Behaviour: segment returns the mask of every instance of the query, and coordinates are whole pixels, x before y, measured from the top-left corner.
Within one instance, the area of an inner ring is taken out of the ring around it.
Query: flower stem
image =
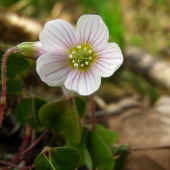
[[[9,55],[10,54],[18,51],[18,49],[19,48],[16,47],[12,48],[6,51],[3,57],[2,62],[2,68],[1,66],[2,70],[2,93],[0,101],[0,126],[1,128],[3,117],[4,112],[6,105],[6,79],[5,74],[6,64],[7,58]]]
[[[137,148],[131,148],[129,149],[130,153],[131,151],[135,151],[148,150],[157,150],[166,149],[170,149],[170,145],[165,146],[167,145],[163,146],[157,146],[151,147]]]
[[[21,167],[7,162],[0,160],[0,164],[10,166],[18,169],[25,170],[29,170],[34,168],[34,166],[33,165],[26,167]]]
[[[91,105],[92,119],[92,130],[95,131],[96,121],[95,109],[94,96],[93,94],[90,95]]]
[[[18,153],[14,159],[13,158],[12,164],[15,164],[20,158],[22,154],[22,153],[25,149],[25,148],[27,145],[30,139],[31,133],[31,128],[32,127],[28,126],[27,125],[26,130],[23,143]]]
[[[21,156],[25,155],[27,153],[33,149],[46,135],[49,131],[50,130],[46,130],[35,142],[30,145],[27,149],[22,152]]]

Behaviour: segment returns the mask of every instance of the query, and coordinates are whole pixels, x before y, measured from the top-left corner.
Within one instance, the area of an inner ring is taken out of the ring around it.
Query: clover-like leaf
[[[96,131],[95,131],[96,133],[103,141],[109,148],[112,147],[113,144],[117,141],[119,137],[119,133],[116,131],[108,129],[106,129],[102,126],[100,125],[96,125]]]
[[[68,99],[64,99],[56,101],[49,103],[48,103],[42,106],[39,111],[39,118],[41,122],[46,128],[54,130],[64,130],[65,135],[67,140],[71,142],[71,143],[78,144],[81,140],[81,135],[82,135],[80,122],[78,113],[77,112],[74,107]]]
[[[30,98],[24,98],[18,105],[15,111],[17,118],[21,124],[22,126],[26,126],[27,122],[28,123],[32,125],[33,124],[33,120],[31,115],[32,113],[32,107],[31,109],[32,105],[32,102]]]
[[[109,158],[102,162],[98,168],[96,169],[99,170],[113,170],[113,169],[115,165],[115,160],[113,156]]]
[[[103,141],[95,132],[91,131],[89,131],[87,139],[86,139],[88,147],[88,150],[92,158],[93,166],[95,168],[97,168],[101,163],[107,159],[108,159],[112,156],[110,151],[106,144]]]
[[[47,101],[39,97],[34,97],[33,100],[33,111],[34,117],[35,125],[39,126],[42,125],[39,118],[38,113],[40,109],[43,105],[47,104]]]
[[[86,130],[84,128],[84,132],[81,142],[77,145],[73,144],[69,142],[67,142],[66,146],[68,147],[72,147],[78,150],[80,155],[79,167],[80,166],[84,166],[84,165],[88,167],[89,170],[92,170],[92,160],[90,155],[86,147],[86,140],[87,134],[88,134]]]
[[[73,148],[65,148],[61,147],[57,148],[50,147],[47,147],[43,149],[43,150],[36,159],[34,163],[34,166],[36,170],[75,170],[79,163],[79,154],[77,150]]]
[[[29,61],[28,60],[21,57],[17,54],[13,53],[11,53],[8,57],[6,65],[6,77],[9,79],[13,79],[19,76],[24,73],[29,69],[30,65]]]
[[[80,96],[75,96],[74,98],[76,107],[80,117],[82,118],[85,112],[86,108],[86,103],[87,105],[85,98],[84,98]]]

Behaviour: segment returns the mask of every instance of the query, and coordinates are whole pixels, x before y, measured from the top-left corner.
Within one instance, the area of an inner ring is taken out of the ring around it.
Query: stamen
[[[77,48],[81,48],[81,46],[77,46]]]
[[[69,54],[69,58],[72,58],[73,55],[71,54]]]
[[[88,65],[88,62],[86,60],[85,64]]]
[[[75,54],[75,51],[73,51],[72,54]]]
[[[90,55],[92,52],[92,50],[88,50],[89,52]]]
[[[93,58],[90,56],[89,59],[90,60]]]
[[[72,59],[72,63],[75,63],[74,59],[73,61]]]
[[[76,67],[78,67],[78,64],[76,63],[73,65]]]
[[[85,64],[81,64],[81,67],[85,66],[83,65]]]

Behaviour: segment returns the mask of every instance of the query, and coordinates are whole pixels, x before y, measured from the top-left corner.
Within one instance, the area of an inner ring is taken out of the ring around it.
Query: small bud
[[[72,63],[75,63],[74,59],[73,61],[72,59]]]
[[[89,59],[90,60],[93,58],[90,56]]]
[[[81,67],[85,66],[83,65],[85,64],[81,64]]]
[[[75,54],[75,51],[73,51],[72,54]]]
[[[70,53],[69,58],[72,58],[73,55],[71,54]]]

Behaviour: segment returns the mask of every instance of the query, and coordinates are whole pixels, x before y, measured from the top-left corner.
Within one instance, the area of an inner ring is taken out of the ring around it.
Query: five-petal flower
[[[50,86],[60,86],[64,84],[66,88],[75,92],[81,95],[89,95],[96,91],[99,87],[101,83],[101,77],[109,77],[119,68],[123,61],[123,56],[121,51],[119,47],[116,43],[107,43],[109,36],[109,32],[107,27],[99,15],[84,15],[79,18],[77,25],[77,31],[67,22],[63,20],[59,19],[46,23],[44,28],[40,34],[40,41],[42,46],[47,53],[40,56],[37,61],[37,65],[36,69],[42,81],[46,83]]]

